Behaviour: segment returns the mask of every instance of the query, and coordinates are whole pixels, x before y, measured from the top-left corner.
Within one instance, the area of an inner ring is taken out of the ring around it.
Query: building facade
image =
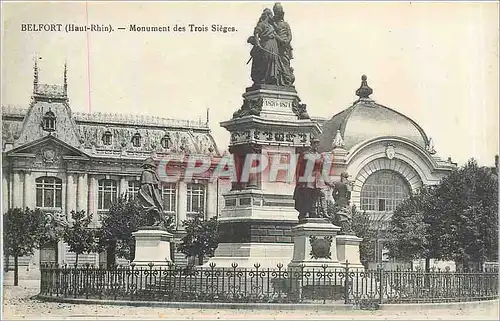
[[[66,66],[62,85],[47,85],[38,82],[38,68],[35,62],[32,99],[28,108],[2,107],[2,200],[4,213],[10,208],[40,208],[62,223],[70,221],[70,212],[83,210],[93,214],[93,226],[98,227],[100,218],[122,194],[132,198],[138,193],[141,170],[140,165],[148,157],[158,160],[168,155],[176,155],[177,161],[171,161],[169,166],[186,167],[184,155],[202,155],[216,158],[220,153],[208,127],[208,119],[201,121],[177,120],[154,117],[95,113],[91,114],[72,112],[67,94]],[[218,181],[209,182],[207,178],[201,177],[187,182],[182,181],[163,184],[162,190],[165,214],[174,215],[177,229],[176,240],[182,236],[183,229],[182,222],[202,210],[208,218],[217,215],[223,190]],[[40,263],[51,262],[72,264],[75,260],[75,254],[68,251],[66,244],[61,241],[56,244],[48,244],[33,256],[20,259],[20,265],[35,271]],[[79,262],[100,265],[106,261],[106,256],[98,253],[79,256]],[[175,253],[174,259],[184,264],[186,259],[181,253]]]

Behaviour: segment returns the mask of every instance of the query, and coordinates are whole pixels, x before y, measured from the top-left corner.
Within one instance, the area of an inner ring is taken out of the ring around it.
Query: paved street
[[[469,320],[498,320],[498,304],[493,308],[489,309],[481,308],[458,309],[454,310],[444,309],[437,309],[426,311],[407,311],[403,309],[395,311],[334,311],[314,311],[246,310],[185,309],[94,305],[77,305],[61,303],[48,303],[30,299],[30,297],[38,293],[38,289],[32,284],[21,284],[18,288],[10,285],[4,286],[4,312],[3,319],[10,320],[91,320],[158,319],[190,320],[197,319],[242,319],[301,320],[307,319],[326,320],[365,320],[369,319],[386,320]]]

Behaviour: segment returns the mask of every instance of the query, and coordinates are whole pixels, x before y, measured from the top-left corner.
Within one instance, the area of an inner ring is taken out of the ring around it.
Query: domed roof
[[[361,87],[356,91],[356,95],[360,97],[352,106],[335,115],[328,121],[323,124],[323,131],[319,138],[320,140],[319,151],[332,151],[334,139],[338,143],[338,131],[344,143],[343,148],[348,150],[359,143],[373,138],[385,136],[395,136],[405,138],[410,140],[424,148],[426,148],[429,142],[425,133],[421,127],[411,119],[400,113],[385,106],[376,103],[368,97],[374,92],[367,84],[367,77],[363,75]]]

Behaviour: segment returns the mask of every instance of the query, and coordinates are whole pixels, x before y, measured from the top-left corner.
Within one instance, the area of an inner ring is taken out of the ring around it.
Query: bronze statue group
[[[250,53],[251,57],[249,61],[252,61],[251,76],[255,86],[263,84],[282,86],[293,86],[295,79],[290,62],[293,57],[293,50],[291,44],[292,36],[290,26],[284,19],[284,11],[281,3],[276,3],[273,8],[273,11],[267,8],[263,12],[254,30],[253,36],[249,37],[247,42],[254,45]]]

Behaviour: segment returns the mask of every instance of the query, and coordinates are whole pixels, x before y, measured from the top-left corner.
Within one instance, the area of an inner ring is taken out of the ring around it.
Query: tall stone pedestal
[[[234,158],[234,162],[239,180],[233,183],[232,190],[224,195],[224,206],[218,218],[219,224],[219,245],[214,256],[207,264],[215,263],[217,267],[231,267],[232,263],[237,263],[239,267],[254,268],[254,264],[259,264],[261,268],[276,268],[278,264],[287,265],[293,257],[292,227],[297,224],[297,212],[294,207],[293,193],[295,185],[295,168],[287,167],[298,148],[310,146],[311,137],[320,134],[319,124],[310,120],[294,88],[268,85],[259,85],[247,88],[243,96],[243,103],[240,109],[235,112],[232,119],[221,123],[231,134],[229,150]],[[283,164],[277,174],[268,170],[261,172],[255,171],[244,177],[245,168],[254,167],[260,161],[259,157],[264,158],[271,164],[275,162]]]
[[[342,270],[343,266],[338,259],[337,253],[336,234],[341,228],[332,224],[325,219],[319,218],[309,218],[293,227],[292,231],[294,239],[294,248],[293,259],[288,265],[288,269],[291,271],[301,270],[303,266],[304,271],[322,271],[326,267],[327,270],[337,269]]]
[[[155,267],[166,266],[172,263],[170,255],[170,242],[173,236],[172,234],[160,228],[148,227],[142,227],[136,232],[132,233],[135,239],[136,244],[135,251],[135,258],[133,262],[136,266],[146,266],[151,263],[153,263]]]

